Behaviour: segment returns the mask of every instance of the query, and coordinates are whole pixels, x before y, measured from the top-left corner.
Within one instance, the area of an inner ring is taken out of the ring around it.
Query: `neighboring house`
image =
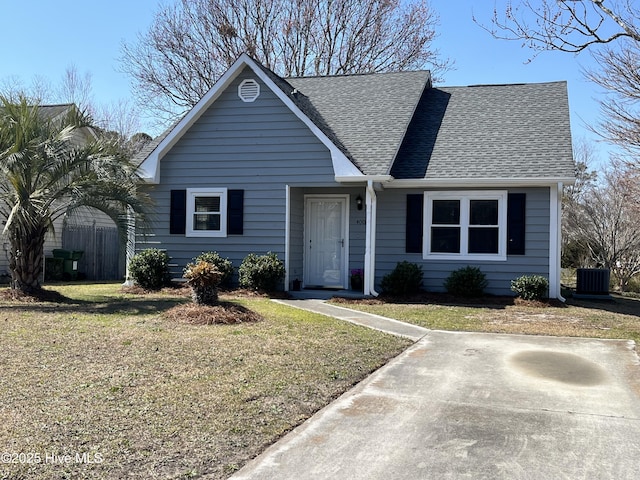
[[[89,254],[84,256],[79,262],[79,271],[85,274],[92,279],[118,279],[124,277],[124,255],[120,253],[119,240],[116,225],[108,216],[93,208],[84,207],[69,215],[58,217],[53,223],[53,230],[48,231],[44,245],[44,257],[52,257],[54,249],[62,249],[79,250]],[[10,277],[9,264],[10,247],[8,238],[2,232],[6,219],[0,217],[0,282],[8,281]],[[62,120],[66,116],[78,114],[76,105],[71,104],[47,105],[39,105],[39,113],[44,117],[54,121]],[[74,133],[74,141],[79,145],[95,140],[98,136],[92,127],[82,127]],[[103,238],[109,240],[100,243]],[[116,245],[112,245],[115,238]]]
[[[6,279],[10,278],[9,261],[10,248],[9,239],[2,232],[7,218],[0,218],[0,241],[2,248],[0,255],[0,277]],[[73,114],[73,111],[76,107],[72,104],[62,104],[58,105],[43,105],[38,108],[41,115],[54,121],[63,118],[67,115]],[[61,237],[63,219],[61,218],[54,222],[54,232],[48,232],[44,246],[45,256],[51,256],[53,249],[62,248]],[[92,135],[92,132],[87,132],[87,135]]]
[[[523,274],[540,274],[550,280],[550,297],[560,297],[560,214],[562,186],[574,180],[566,82],[434,88],[428,71],[282,79],[244,54],[184,118],[140,153],[140,171],[156,204],[156,216],[149,236],[138,231],[136,248],[161,247],[172,257],[175,276],[180,276],[184,265],[202,251],[214,251],[231,259],[237,268],[248,253],[275,252],[286,264],[285,290],[299,279],[304,287],[348,289],[350,269],[364,269],[364,293],[375,295],[383,277],[403,260],[422,265],[426,290],[443,291],[443,282],[453,270],[470,265],[479,267],[486,275],[490,294],[511,294],[509,281]]]

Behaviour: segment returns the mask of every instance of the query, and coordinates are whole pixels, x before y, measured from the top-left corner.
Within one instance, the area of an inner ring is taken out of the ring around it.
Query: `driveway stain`
[[[520,370],[532,376],[580,386],[595,386],[606,382],[607,376],[605,370],[598,365],[577,355],[568,353],[539,350],[532,350],[516,353],[511,358],[512,364]]]

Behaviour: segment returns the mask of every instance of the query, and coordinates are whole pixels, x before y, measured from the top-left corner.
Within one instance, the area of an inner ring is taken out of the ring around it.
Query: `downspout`
[[[549,255],[550,267],[549,272],[550,292],[550,297],[554,297],[564,303],[567,300],[561,296],[561,249],[562,227],[562,217],[561,202],[563,186],[562,182],[558,182],[557,184],[550,187],[550,248]]]
[[[377,197],[374,189],[372,180],[368,180],[366,190],[366,235],[365,258],[365,266],[364,293],[378,297],[379,293],[375,291],[374,287],[375,283],[375,245],[377,214]]]

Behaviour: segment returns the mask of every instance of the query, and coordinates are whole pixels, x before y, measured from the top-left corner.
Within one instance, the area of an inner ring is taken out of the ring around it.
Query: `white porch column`
[[[286,184],[285,189],[285,243],[284,261],[285,267],[284,292],[289,292],[290,278],[290,237],[291,225],[290,221],[291,213],[291,196],[290,185]]]
[[[364,294],[369,295],[378,296],[379,294],[375,290],[375,245],[377,214],[377,197],[373,185],[373,181],[368,180],[366,190],[366,236],[364,266]]]
[[[561,204],[563,185],[561,181],[556,184],[550,186],[550,217],[549,256],[549,297],[558,299],[564,302],[565,300],[561,294],[561,253],[562,223]]]

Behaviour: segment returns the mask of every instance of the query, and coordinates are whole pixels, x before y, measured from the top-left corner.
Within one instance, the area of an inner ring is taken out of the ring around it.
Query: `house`
[[[489,294],[511,294],[509,281],[524,274],[540,274],[550,279],[550,298],[560,298],[561,189],[574,178],[566,82],[433,88],[428,71],[282,79],[248,56],[243,54],[189,113],[140,153],[140,172],[157,207],[151,235],[137,235],[137,250],[152,247],[165,249],[174,261],[173,275],[181,276],[183,266],[202,251],[215,251],[232,260],[236,268],[248,253],[276,252],[286,265],[285,290],[297,279],[305,288],[349,289],[349,271],[364,269],[364,293],[376,295],[382,278],[404,260],[423,266],[425,289],[442,292],[444,279],[454,270],[468,265],[477,266],[487,275]]]

